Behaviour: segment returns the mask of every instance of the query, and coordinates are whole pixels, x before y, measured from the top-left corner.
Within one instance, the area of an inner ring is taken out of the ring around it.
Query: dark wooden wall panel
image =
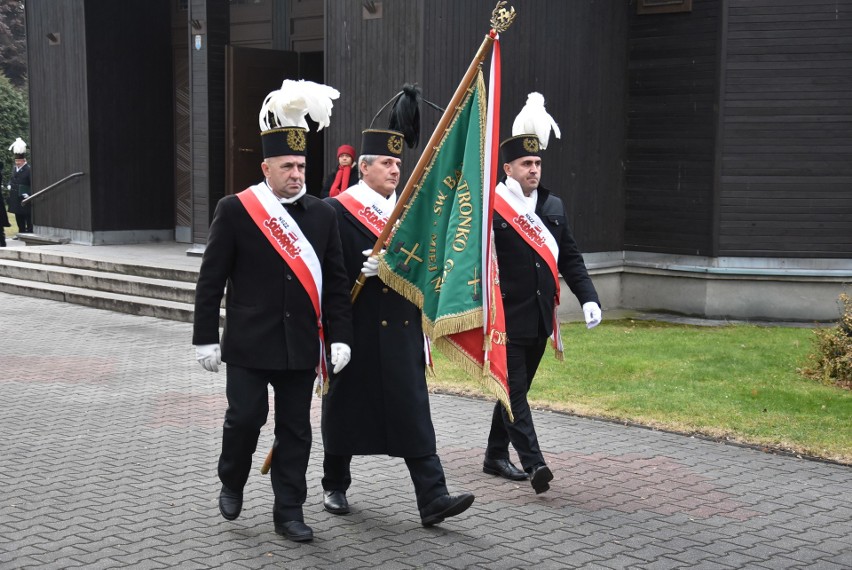
[[[273,36],[272,15],[273,5],[271,0],[255,4],[243,3],[230,3],[230,44],[235,46],[265,49],[271,49],[273,45]]]
[[[286,22],[288,30],[286,50],[303,53],[308,52],[322,52],[324,48],[324,0],[288,0],[287,5]]]
[[[169,0],[125,0],[119,3],[111,0],[85,0],[86,30],[87,84],[89,99],[92,212],[92,230],[100,231],[174,228],[174,163],[172,95],[171,8]]]
[[[720,3],[716,0],[694,0],[692,12],[670,14],[636,15],[634,2],[630,8],[629,100],[628,106],[625,249],[677,254],[712,255],[713,191],[716,126],[718,28],[720,17]]]
[[[214,207],[225,194],[226,126],[226,75],[225,46],[230,43],[230,17],[229,10],[225,3],[207,0],[208,33],[208,83],[207,100],[208,112],[207,145],[206,149],[209,160],[209,194],[212,207],[209,214],[211,222]]]
[[[326,82],[340,91],[340,98],[335,102],[330,126],[325,136],[325,163],[323,171],[328,173],[336,166],[336,149],[342,144],[351,144],[360,152],[362,130],[368,128],[373,117],[384,104],[407,82],[424,83],[420,70],[422,55],[418,49],[422,32],[421,17],[423,0],[395,1],[382,1],[382,18],[363,19],[363,2],[356,0],[338,0],[326,3],[326,41],[325,64]],[[403,158],[408,173],[419,156],[419,149],[414,152],[406,149]],[[387,129],[387,115],[383,114],[373,126]]]
[[[726,80],[724,87],[724,120],[719,221],[719,255],[736,256],[818,257],[852,257],[852,99],[852,0],[798,2],[789,0],[729,0],[728,5]]]
[[[517,22],[501,37],[503,72],[501,139],[510,136],[511,124],[531,91],[540,91],[547,99],[547,108],[560,125],[562,140],[552,139],[544,155],[543,183],[563,198],[578,241],[584,251],[622,250],[623,232],[623,143],[625,131],[627,7],[621,3],[602,0],[567,2],[552,0],[532,0],[516,4]],[[333,167],[336,147],[345,142],[360,145],[360,133],[380,107],[406,82],[419,82],[426,99],[445,107],[489,29],[490,14],[496,3],[492,0],[428,0],[383,2],[383,19],[362,20],[363,3],[356,0],[326,2],[326,75],[328,83],[342,90],[326,141],[326,169]],[[421,143],[425,145],[441,115],[424,105]],[[422,149],[406,150],[404,160],[409,170],[416,162]],[[489,58],[483,66],[487,78]]]
[[[621,4],[606,1],[568,2],[539,0],[515,4],[517,15],[515,22],[501,37],[502,67],[501,140],[510,137],[513,120],[525,103],[529,92],[536,91],[544,95],[548,111],[560,126],[562,138],[551,136],[549,146],[542,154],[542,184],[563,198],[574,233],[583,252],[622,250],[623,232],[623,156],[625,129],[627,8]],[[488,30],[490,14],[496,2],[482,0],[463,2],[441,0],[427,2],[424,23],[424,72],[432,99],[443,106],[447,103]],[[430,135],[438,117],[428,112]],[[490,62],[488,57],[482,67],[487,81]]]
[[[33,207],[35,224],[40,226],[61,227],[83,231],[92,230],[90,190],[91,178],[89,163],[89,111],[87,105],[85,22],[84,0],[66,0],[62,2],[51,0],[26,0],[29,68],[28,67],[31,124],[30,153],[34,190],[39,190],[75,172],[84,172],[86,176],[75,179],[35,200]],[[59,34],[59,42],[51,45],[47,37],[49,33]]]

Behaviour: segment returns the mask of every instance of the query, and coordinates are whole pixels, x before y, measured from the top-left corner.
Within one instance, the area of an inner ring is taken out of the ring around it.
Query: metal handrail
[[[60,180],[35,193],[22,200],[20,204],[24,204],[44,193],[75,177],[81,176],[85,173],[81,172],[78,172],[71,174]]]

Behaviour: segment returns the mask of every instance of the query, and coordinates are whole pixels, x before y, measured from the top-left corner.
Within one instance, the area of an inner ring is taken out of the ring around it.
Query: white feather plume
[[[281,88],[268,94],[264,101],[259,114],[259,123],[261,132],[279,127],[296,126],[308,129],[308,124],[305,118],[308,113],[313,121],[318,123],[318,131],[329,125],[333,105],[332,100],[337,99],[340,95],[339,91],[329,86],[305,80],[293,80],[285,79],[282,84]]]
[[[15,154],[22,154],[26,153],[27,146],[25,142],[18,136],[15,141],[10,146],[8,150],[12,151]]]
[[[557,138],[562,138],[558,125],[549,113],[545,110],[545,101],[543,95],[537,92],[532,92],[528,94],[527,102],[515,119],[512,128],[512,136],[527,134],[535,134],[539,140],[541,150],[547,149],[551,128]]]

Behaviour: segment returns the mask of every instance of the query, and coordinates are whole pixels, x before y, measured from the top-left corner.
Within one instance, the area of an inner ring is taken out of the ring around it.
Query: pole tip
[[[503,33],[510,27],[516,17],[516,13],[513,7],[510,5],[508,9],[504,8],[507,2],[504,0],[500,0],[492,12],[491,19],[491,25],[492,29],[491,33]]]

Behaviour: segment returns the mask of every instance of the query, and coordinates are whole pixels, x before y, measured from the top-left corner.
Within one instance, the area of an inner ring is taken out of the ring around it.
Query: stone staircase
[[[55,251],[48,252],[38,247],[18,247],[14,248],[0,248],[0,292],[49,299],[138,315],[188,322],[193,320],[195,282],[198,274],[197,270],[158,267],[144,260],[125,262],[69,256]]]

